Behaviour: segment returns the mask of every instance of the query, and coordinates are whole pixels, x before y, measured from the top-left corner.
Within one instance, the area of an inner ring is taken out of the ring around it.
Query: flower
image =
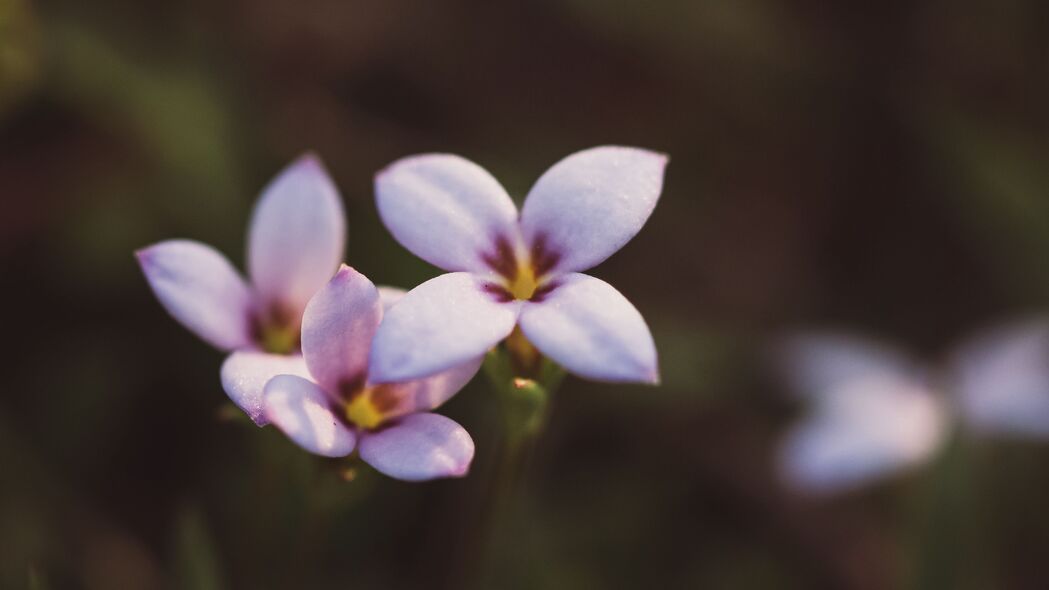
[[[1049,439],[1049,318],[1034,318],[997,326],[968,339],[952,355],[946,371],[939,372],[920,365],[900,351],[858,337],[831,333],[797,334],[782,344],[780,361],[789,385],[814,406],[814,410],[788,432],[779,449],[779,467],[786,482],[794,488],[811,493],[832,493],[855,488],[927,463],[944,446],[954,419],[971,434]]]
[[[265,424],[261,399],[263,385],[274,375],[284,373],[307,375],[306,367],[298,350],[303,309],[311,296],[331,278],[342,259],[345,239],[345,221],[339,194],[317,157],[308,153],[291,164],[264,189],[251,218],[247,245],[250,286],[220,252],[200,242],[179,239],[161,242],[135,252],[150,287],[167,311],[188,329],[221,351],[232,351],[221,368],[221,383],[228,396],[260,426]]]
[[[372,377],[381,382],[425,377],[477,356],[509,336],[510,348],[534,347],[575,374],[595,380],[658,383],[657,353],[649,330],[637,309],[610,284],[579,272],[599,264],[629,241],[651,215],[661,191],[667,156],[641,149],[605,146],[574,153],[550,168],[530,190],[520,214],[505,190],[486,170],[463,158],[446,154],[417,155],[397,161],[376,175],[376,197],[381,218],[396,239],[412,253],[449,272],[415,287],[391,310],[376,336],[371,364]]]
[[[381,472],[395,478],[412,481],[465,475],[473,458],[474,444],[468,433],[459,424],[443,416],[427,412],[450,398],[475,375],[482,361],[481,356],[430,378],[393,384],[375,384],[369,380],[367,371],[370,346],[384,312],[378,290],[366,277],[344,264],[332,279],[308,302],[302,321],[302,351],[310,376],[277,375],[265,385],[263,396],[265,417],[306,451],[329,457],[347,456],[358,447],[361,458]]]

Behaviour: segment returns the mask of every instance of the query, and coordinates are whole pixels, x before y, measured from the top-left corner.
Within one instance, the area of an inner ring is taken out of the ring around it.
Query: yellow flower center
[[[369,388],[362,391],[351,399],[345,407],[345,413],[348,420],[361,427],[367,429],[371,429],[376,427],[382,423],[384,419],[384,414],[378,408],[372,398],[373,389]]]
[[[510,282],[508,291],[517,299],[522,300],[528,300],[532,298],[538,286],[538,281],[535,275],[534,269],[530,263],[526,263],[519,265],[517,274]]]
[[[270,324],[262,325],[259,341],[262,347],[265,351],[276,354],[288,354],[295,350],[299,337],[298,330],[283,326],[279,326]]]

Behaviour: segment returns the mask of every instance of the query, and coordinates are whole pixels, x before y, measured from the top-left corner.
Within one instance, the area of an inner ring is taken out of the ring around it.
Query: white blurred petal
[[[917,383],[908,383],[892,378],[873,377],[854,381],[828,394],[817,403],[811,414],[790,431],[780,447],[780,471],[789,485],[801,491],[817,494],[840,492],[869,484],[925,462],[940,448],[945,436],[948,417],[943,404],[933,393]]]
[[[1049,318],[1037,318],[1016,324],[999,327],[976,337],[961,348],[953,359],[955,385],[963,416],[969,425],[979,432],[1049,438]]]
[[[824,397],[846,384],[859,380],[881,378],[893,378],[903,380],[918,379],[921,374],[920,367],[902,352],[875,341],[848,334],[829,332],[808,332],[791,335],[778,342],[774,352],[774,360],[793,392],[800,397],[817,400]]]

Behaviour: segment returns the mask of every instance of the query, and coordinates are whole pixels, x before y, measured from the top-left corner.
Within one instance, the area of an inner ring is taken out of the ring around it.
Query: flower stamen
[[[508,289],[515,299],[524,300],[530,300],[538,288],[538,282],[531,264],[521,264],[514,278],[510,281]]]
[[[348,420],[361,428],[372,429],[383,423],[384,416],[372,399],[372,389],[369,388],[362,391],[347,403],[345,407],[345,414]]]

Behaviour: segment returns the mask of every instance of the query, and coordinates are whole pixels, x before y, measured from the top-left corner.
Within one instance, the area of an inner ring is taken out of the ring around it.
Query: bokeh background
[[[540,0],[525,2],[366,0],[254,0],[163,2],[132,0],[0,0],[0,288],[4,348],[0,387],[0,586],[7,588],[892,588],[1045,588],[1049,525],[1049,446],[1027,442],[956,442],[925,470],[837,498],[812,498],[790,492],[775,475],[776,442],[800,412],[762,360],[769,337],[801,326],[843,327],[893,341],[929,359],[939,359],[960,337],[995,320],[1049,308],[1049,4],[1040,0],[839,2],[748,0]],[[488,168],[519,198],[551,163],[575,150],[606,143],[644,146],[671,154],[664,195],[643,232],[593,274],[613,283],[637,305],[654,331],[665,379],[659,388],[610,386],[568,378],[509,501],[492,502],[501,428],[500,407],[480,377],[444,408],[473,433],[479,452],[466,479],[412,486],[359,468],[348,482],[346,464],[309,457],[271,428],[259,430],[229,412],[217,376],[222,356],[169,319],[149,291],[130,253],[161,238],[186,237],[212,243],[240,264],[249,209],[264,182],[304,150],[319,152],[342,190],[350,227],[346,260],[378,283],[410,287],[438,273],[397,245],[378,221],[370,190],[373,172],[403,155],[436,150],[463,154]]]

